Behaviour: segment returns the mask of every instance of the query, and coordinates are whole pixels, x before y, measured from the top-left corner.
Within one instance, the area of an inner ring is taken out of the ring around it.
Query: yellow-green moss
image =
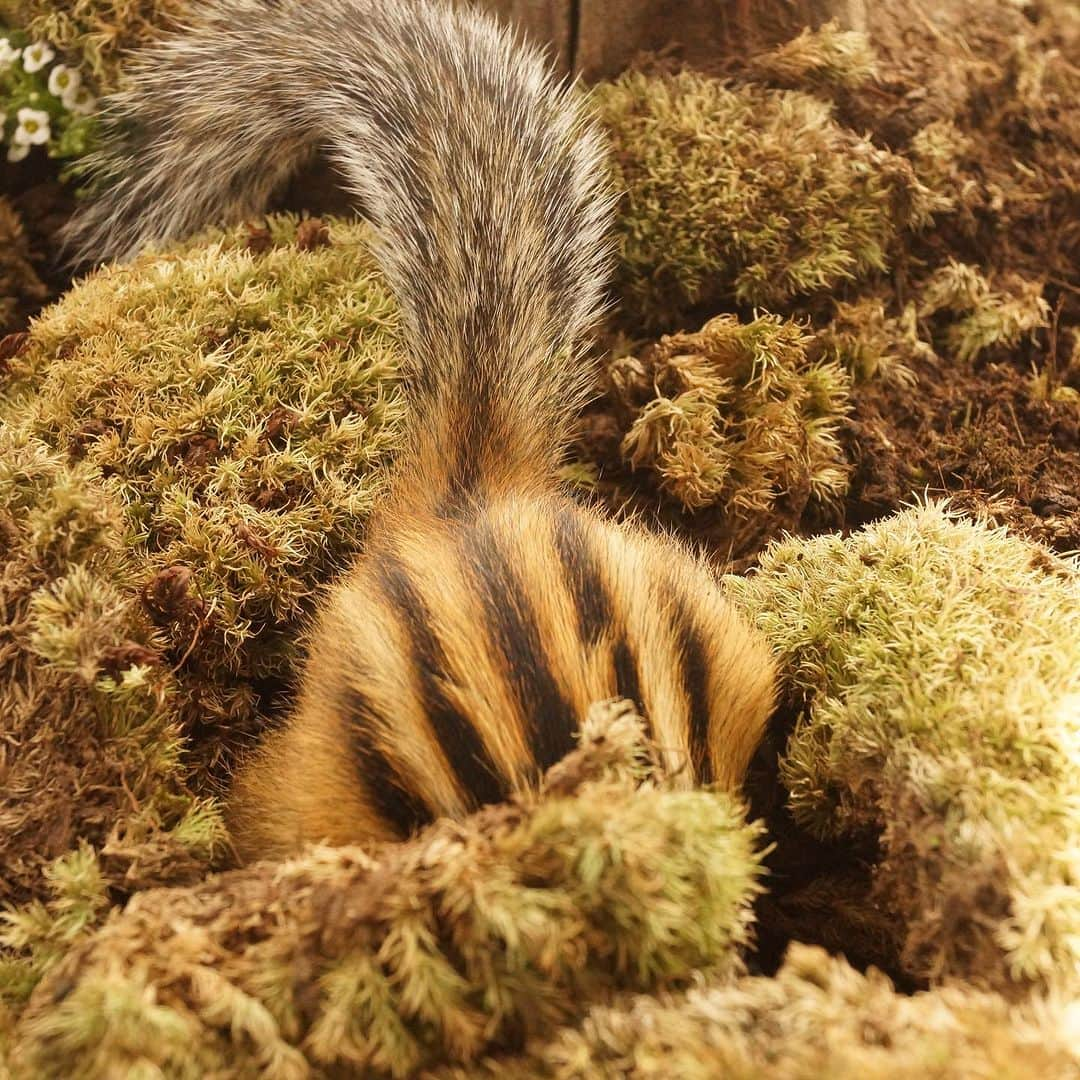
[[[414,840],[364,853],[357,848],[315,849],[283,865],[264,864],[212,878],[195,889],[145,892],[47,977],[18,1022],[13,1055],[18,1076],[52,1077],[257,1075],[304,1076],[311,1072],[403,1078],[432,1063],[468,1061],[496,1046],[549,1031],[620,990],[649,990],[677,984],[697,970],[728,974],[739,969],[738,947],[746,940],[757,876],[756,829],[744,824],[740,807],[726,795],[670,789],[661,777],[639,788],[644,769],[640,722],[622,702],[593,711],[580,749],[550,771],[543,789],[459,822],[439,821]]]
[[[164,254],[148,254],[125,266],[103,268],[82,281],[36,320],[0,391],[0,421],[33,435],[103,477],[123,519],[124,542],[139,559],[133,590],[160,627],[167,658],[193,698],[186,716],[202,724],[251,724],[260,687],[289,677],[297,654],[297,632],[317,590],[359,546],[365,522],[382,484],[382,468],[397,443],[403,407],[396,380],[399,352],[396,309],[370,256],[365,226],[336,223],[328,229],[279,217],[253,235],[246,226],[204,237]]]
[[[609,378],[624,420],[623,456],[632,467],[653,471],[660,487],[691,511],[716,506],[727,519],[726,533],[737,551],[764,529],[780,530],[782,519],[796,521],[809,501],[819,505],[841,499],[847,487],[848,463],[836,435],[848,407],[850,379],[837,364],[814,359],[807,353],[812,338],[801,325],[768,315],[742,325],[734,316],[718,316],[696,333],[668,335],[637,358],[621,358],[610,364]]]
[[[692,306],[733,304],[773,306],[888,268],[888,252],[902,229],[924,223],[937,201],[917,180],[908,162],[841,127],[832,117],[830,105],[805,93],[748,86],[737,88],[693,72],[653,78],[634,72],[596,90],[595,100],[613,141],[617,184],[626,190],[618,225],[622,259],[620,271],[628,318],[652,326],[670,326]]]
[[[117,88],[124,53],[153,40],[177,20],[190,5],[190,0],[47,0],[0,0],[0,22],[22,30],[34,40],[46,39],[81,65],[91,74],[97,89],[106,92]]]
[[[633,998],[592,1009],[580,1027],[565,1029],[547,1041],[535,1040],[526,1056],[491,1060],[480,1070],[449,1069],[435,1074],[440,1080],[514,1077],[519,1080],[711,1080],[723,1077],[756,1080],[894,1080],[899,1076],[935,1080],[1073,1078],[1080,1075],[1080,1057],[1076,1037],[1076,1007],[1050,1000],[1013,1008],[1000,997],[956,987],[908,996],[895,992],[888,980],[872,969],[864,975],[818,948],[793,944],[778,974],[709,983],[678,995]]]
[[[793,690],[810,698],[808,707],[785,752],[781,772],[797,819],[819,834],[833,837],[879,829],[883,859],[877,874],[877,895],[904,920],[904,964],[915,976],[957,976],[1002,988],[1024,983],[1080,989],[1080,565],[1053,557],[1042,547],[977,522],[956,519],[936,504],[905,511],[853,535],[786,541],[767,550],[754,577],[730,580],[730,588],[775,645]]]

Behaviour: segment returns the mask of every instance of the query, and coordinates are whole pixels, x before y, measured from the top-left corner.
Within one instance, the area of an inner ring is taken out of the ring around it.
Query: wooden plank
[[[578,6],[577,47],[574,62],[576,70],[589,80],[612,77],[635,61],[641,53],[673,50],[680,59],[707,71],[725,56],[750,46],[761,48],[789,39],[804,25],[819,25],[832,17],[848,28],[866,28],[866,0],[682,0],[678,4],[665,0],[580,0]]]

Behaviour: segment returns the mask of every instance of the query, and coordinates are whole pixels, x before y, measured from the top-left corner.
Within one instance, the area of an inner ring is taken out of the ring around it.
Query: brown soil
[[[849,424],[849,445],[856,467],[847,507],[847,524],[853,527],[889,513],[922,494],[948,494],[958,508],[990,518],[1061,552],[1080,550],[1080,401],[1043,401],[1034,394],[1030,375],[1005,362],[972,370],[940,361],[914,364],[919,380],[915,389],[873,381],[856,389],[854,413]]]

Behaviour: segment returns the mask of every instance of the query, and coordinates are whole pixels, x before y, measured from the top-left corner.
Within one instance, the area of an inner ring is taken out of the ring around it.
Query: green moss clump
[[[126,53],[150,42],[181,18],[190,5],[187,0],[44,0],[0,0],[0,22],[21,29],[34,40],[46,40],[79,62],[92,76],[98,91],[105,92],[118,88],[123,57]]]
[[[757,78],[786,87],[798,89],[812,87],[825,91],[855,91],[873,79],[878,71],[877,55],[866,33],[842,29],[835,20],[816,28],[805,27],[799,35],[770,51],[756,55],[750,60],[750,69]]]
[[[280,217],[258,230],[238,227],[89,275],[36,320],[20,353],[11,360],[0,408],[0,419],[107,477],[112,500],[122,516],[124,541],[139,557],[139,572],[127,597],[138,597],[159,628],[165,656],[182,682],[181,716],[203,727],[220,722],[233,732],[254,727],[258,696],[290,677],[297,654],[297,632],[318,588],[360,545],[364,524],[383,484],[383,467],[397,443],[404,407],[395,376],[400,356],[397,310],[368,251],[366,227]]]
[[[945,333],[948,349],[962,363],[970,362],[990,347],[1013,348],[1026,336],[1033,336],[1034,332],[1049,325],[1050,306],[1043,297],[1044,284],[1039,281],[1027,280],[1015,274],[1007,276],[1000,289],[994,289],[977,267],[950,260],[925,282],[921,291],[920,315],[927,318],[942,312],[951,315]]]
[[[816,336],[816,342],[826,356],[836,361],[851,374],[854,383],[864,383],[874,379],[887,380],[914,387],[917,379],[909,364],[918,358],[933,359],[934,351],[920,336],[917,307],[913,302],[907,304],[900,315],[894,317],[887,312],[887,299],[872,294],[851,302],[837,301],[834,317]]]
[[[888,252],[902,229],[923,224],[936,204],[931,192],[918,182],[909,163],[838,125],[828,104],[804,93],[748,86],[735,89],[715,79],[688,72],[659,78],[632,73],[596,90],[596,101],[613,143],[618,185],[626,191],[618,226],[622,257],[621,274],[629,318],[661,329],[697,305],[778,305],[888,268]]]
[[[26,309],[36,307],[47,295],[47,289],[38,276],[31,261],[29,245],[19,216],[10,200],[0,194],[0,337],[19,326]],[[0,373],[7,362],[2,350],[0,354]]]
[[[373,850],[317,848],[285,864],[263,864],[215,877],[194,889],[145,892],[49,975],[19,1020],[12,1053],[18,1070],[40,1077],[255,1075],[303,1076],[311,1070],[403,1078],[438,1062],[467,1062],[486,1052],[550,1030],[619,990],[649,990],[677,984],[697,969],[722,974],[739,970],[738,948],[747,938],[757,874],[757,828],[745,825],[740,807],[725,794],[671,789],[661,777],[643,784],[642,723],[623,703],[606,703],[591,714],[580,748],[550,771],[542,789],[459,822],[440,821],[412,841]]]
[[[725,533],[739,551],[766,526],[779,530],[781,520],[797,520],[808,503],[825,504],[841,499],[847,488],[848,464],[836,434],[848,408],[850,379],[837,364],[812,358],[807,348],[813,340],[803,327],[775,316],[762,316],[744,325],[732,316],[718,316],[696,333],[668,335],[637,358],[621,358],[610,365],[609,376],[623,419],[622,455],[635,468],[652,470],[662,489],[691,511],[713,506],[721,508],[727,522]]]
[[[794,690],[810,700],[782,759],[782,774],[796,819],[819,835],[838,838],[879,830],[882,855],[875,886],[878,898],[901,917],[905,936],[903,964],[916,977],[958,977],[1004,989],[1022,984],[1080,989],[1080,592],[1080,566],[988,525],[956,519],[936,504],[907,510],[852,536],[785,541],[767,550],[755,577],[730,580],[730,587],[777,649]]]
[[[145,883],[187,882],[201,875],[223,837],[214,808],[192,797],[181,760],[181,736],[173,715],[176,684],[162,658],[163,642],[137,600],[138,571],[126,544],[124,516],[116,499],[91,465],[70,462],[31,437],[0,424],[0,714],[3,750],[0,760],[1,901],[18,905],[0,917],[0,997],[17,1002],[69,943],[88,929],[102,912],[106,892],[115,901]]]
[[[579,1027],[566,1029],[547,1041],[536,1041],[525,1056],[486,1062],[483,1071],[450,1069],[434,1074],[439,1080],[513,1077],[518,1080],[709,1080],[735,1076],[742,1080],[883,1080],[904,1076],[933,1080],[968,1080],[974,1076],[1016,1080],[1039,1076],[1063,1078],[1079,1075],[1080,1059],[1068,1009],[1055,1000],[1015,1008],[997,996],[957,987],[905,996],[873,969],[864,975],[818,948],[792,944],[783,966],[773,978],[757,976],[707,984],[677,995],[629,998],[615,1005],[593,1008]]]

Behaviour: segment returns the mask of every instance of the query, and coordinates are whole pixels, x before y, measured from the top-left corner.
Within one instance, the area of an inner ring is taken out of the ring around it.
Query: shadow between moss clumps
[[[0,341],[10,332],[20,327],[26,313],[36,308],[45,298],[48,290],[39,277],[33,263],[31,249],[20,215],[9,199],[0,194]],[[0,345],[0,370],[6,363],[7,355],[14,347],[13,341]]]
[[[1080,1069],[1070,1008],[1059,1001],[1012,1007],[999,996],[956,986],[908,997],[897,993],[878,971],[857,972],[843,960],[815,947],[795,944],[776,976],[706,980],[683,993],[623,998],[613,1005],[591,1008],[580,1025],[561,1030],[548,1040],[534,1040],[524,1055],[484,1060],[482,1068],[437,1070],[436,1080],[473,1080],[508,1077],[523,1080],[705,1080],[731,1076],[747,1080],[882,1080],[903,1076],[942,1080],[987,1076],[1017,1080],[1035,1076],[1074,1077]]]

